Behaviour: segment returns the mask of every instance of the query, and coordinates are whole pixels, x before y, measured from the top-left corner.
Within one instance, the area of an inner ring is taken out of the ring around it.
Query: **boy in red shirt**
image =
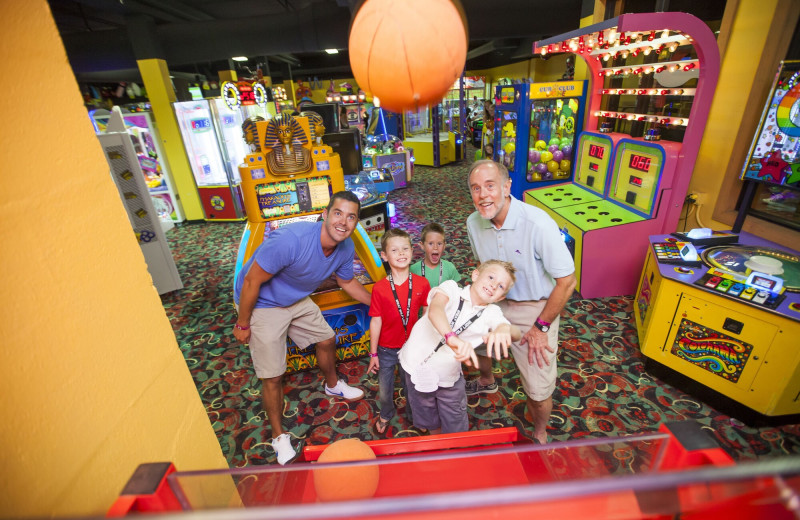
[[[384,434],[389,422],[395,414],[394,397],[395,365],[401,370],[401,382],[405,380],[398,359],[399,351],[406,341],[422,310],[426,309],[430,285],[424,277],[410,273],[409,268],[413,255],[410,235],[402,229],[392,228],[383,235],[381,242],[381,258],[390,265],[391,272],[387,277],[377,282],[373,287],[369,314],[371,318],[370,329],[371,357],[368,369],[370,373],[378,371],[380,414],[375,424],[376,431],[380,434]]]

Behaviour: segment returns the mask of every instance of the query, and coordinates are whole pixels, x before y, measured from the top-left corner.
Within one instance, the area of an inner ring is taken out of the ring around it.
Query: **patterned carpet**
[[[553,441],[566,441],[583,437],[621,436],[656,430],[661,422],[691,420],[699,422],[731,456],[738,460],[800,454],[800,425],[755,428],[747,426],[647,373],[639,350],[630,296],[587,300],[574,295],[561,317],[559,375],[548,433]],[[185,288],[163,296],[162,301],[230,467],[275,462],[260,396],[260,384],[253,371],[247,348],[236,343],[231,330],[236,317],[232,302],[233,267],[244,223],[206,223],[182,225],[166,234]],[[378,438],[372,426],[378,414],[377,377],[366,374],[367,359],[339,363],[338,370],[351,384],[359,385],[367,392],[364,399],[352,404],[325,397],[319,370],[286,375],[284,423],[293,436],[317,445],[352,436],[366,440]],[[441,223],[448,232],[448,257],[465,275],[475,264],[463,224],[472,207],[466,187],[467,162],[435,169],[417,166],[414,180],[407,189],[392,191],[389,199],[398,207],[393,225],[405,228],[417,242],[422,225],[432,220]],[[501,392],[468,399],[472,430],[514,425],[530,437],[532,425],[524,416],[525,400],[513,361],[494,363]],[[405,401],[398,384],[396,401],[399,411],[386,433],[395,437],[419,435],[405,420]],[[423,254],[417,247],[416,258]]]

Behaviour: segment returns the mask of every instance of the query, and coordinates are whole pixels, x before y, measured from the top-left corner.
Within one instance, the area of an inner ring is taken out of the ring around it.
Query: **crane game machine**
[[[332,194],[345,189],[342,166],[339,155],[321,141],[324,130],[321,117],[312,113],[300,118],[284,113],[268,121],[246,120],[243,124],[244,135],[252,151],[239,168],[248,220],[240,243],[235,266],[235,281],[246,273],[240,272],[244,264],[272,231],[284,225],[299,221],[318,221],[329,202]],[[369,326],[368,307],[353,300],[336,283],[333,277],[321,285],[310,298],[320,307],[326,320],[336,333],[338,359],[351,359],[369,352]],[[386,275],[381,260],[363,227],[359,224],[352,236],[357,256],[354,267],[356,278],[370,290],[370,285]],[[316,364],[316,355],[313,348],[301,350],[288,338],[287,370],[291,372],[313,368]],[[280,141],[279,129],[289,136],[286,143]]]
[[[575,139],[582,127],[587,85],[586,81],[564,81],[560,82],[497,86],[496,92],[494,160],[503,163],[509,170],[509,175],[512,180],[511,194],[522,200],[524,192],[529,189],[561,182],[570,179]]]
[[[585,60],[592,80],[586,128],[577,139],[572,181],[525,191],[524,201],[541,208],[556,220],[567,240],[574,240],[574,254],[579,291],[586,298],[633,294],[649,245],[648,236],[676,230],[706,123],[719,72],[719,53],[714,35],[702,21],[686,13],[639,13],[625,15],[536,43],[533,50],[543,55],[553,52],[572,52]]]
[[[728,407],[732,413],[748,422],[768,420],[796,423],[800,413],[800,359],[797,347],[800,334],[800,252],[748,233],[726,233],[697,229],[686,233],[652,236],[634,307],[641,351],[659,369],[667,368],[666,378],[677,373],[695,383],[695,391],[714,403],[715,408]],[[800,62],[783,62],[779,69],[742,172],[742,179],[751,182],[742,203],[735,230],[741,227],[753,193],[761,189],[797,190],[800,161],[800,125],[791,116],[800,105]]]

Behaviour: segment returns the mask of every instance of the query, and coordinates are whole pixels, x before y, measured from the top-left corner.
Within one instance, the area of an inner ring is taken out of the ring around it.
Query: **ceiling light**
[[[338,54],[338,49],[325,49],[325,52],[329,54]]]
[[[237,56],[230,58],[234,61],[240,61],[238,62],[248,61],[248,58],[244,56]]]

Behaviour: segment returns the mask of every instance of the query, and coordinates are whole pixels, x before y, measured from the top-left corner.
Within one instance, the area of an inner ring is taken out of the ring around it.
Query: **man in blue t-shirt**
[[[353,277],[354,243],[349,239],[359,220],[360,204],[357,197],[348,190],[334,193],[323,215],[324,221],[294,223],[273,231],[243,267],[234,289],[238,318],[233,331],[236,339],[249,345],[255,371],[262,383],[263,404],[273,433],[272,445],[276,452],[278,464],[284,465],[294,460],[300,453],[300,446],[293,447],[289,434],[284,433],[282,424],[283,398],[282,376],[286,370],[286,342],[287,334],[301,349],[316,343],[317,360],[325,379],[325,394],[349,400],[362,399],[364,392],[339,379],[335,367],[335,333],[325,320],[319,308],[308,296],[334,273],[338,285],[357,301],[369,306],[371,294]]]

